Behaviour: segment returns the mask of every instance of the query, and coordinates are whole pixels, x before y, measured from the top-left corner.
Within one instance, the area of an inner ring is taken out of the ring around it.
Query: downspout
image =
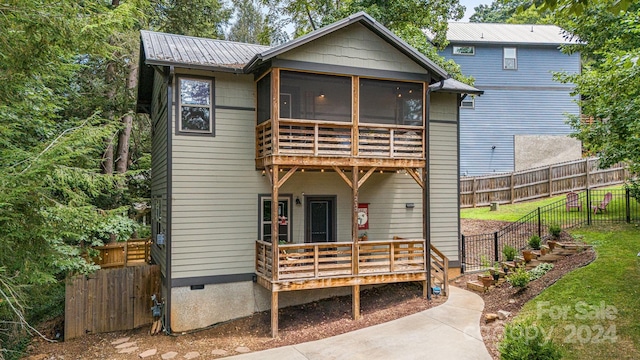
[[[167,197],[166,202],[167,206],[166,225],[166,258],[165,256],[166,270],[167,294],[165,316],[165,332],[171,335],[171,314],[172,304],[171,300],[172,288],[172,260],[171,256],[172,242],[171,232],[172,224],[172,145],[173,123],[172,116],[173,112],[172,89],[175,72],[174,66],[165,67],[165,81],[167,85],[167,174]]]
[[[424,181],[424,190],[425,196],[423,196],[423,210],[425,233],[426,263],[427,273],[427,297],[430,301],[432,297],[431,270],[431,239],[430,216],[431,212],[430,203],[430,123],[431,92],[442,89],[444,85],[444,78],[440,83],[438,87],[433,89],[429,86],[427,86],[426,100],[426,110],[425,121],[426,125],[425,129],[426,163],[425,167],[426,175]]]

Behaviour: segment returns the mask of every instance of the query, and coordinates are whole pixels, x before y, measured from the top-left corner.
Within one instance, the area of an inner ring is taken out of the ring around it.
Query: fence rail
[[[463,271],[484,270],[494,262],[504,260],[502,250],[505,245],[509,245],[519,249],[525,248],[531,235],[537,235],[544,239],[549,236],[549,226],[557,223],[563,230],[583,225],[614,223],[640,223],[640,206],[637,199],[633,197],[628,189],[587,189],[586,191],[579,193],[577,202],[567,206],[567,200],[563,199],[539,208],[524,216],[517,221],[494,233],[465,236],[461,234],[461,249],[463,265]],[[604,201],[606,193],[611,193],[611,200],[604,210],[596,207]]]
[[[462,208],[482,206],[489,206],[492,202],[503,203],[513,203],[551,196],[572,191],[579,191],[594,187],[613,185],[623,183],[627,176],[626,164],[620,163],[616,164],[608,169],[598,169],[599,158],[588,158],[569,162],[554,164],[549,166],[502,174],[472,177],[461,177],[460,182],[460,204]]]

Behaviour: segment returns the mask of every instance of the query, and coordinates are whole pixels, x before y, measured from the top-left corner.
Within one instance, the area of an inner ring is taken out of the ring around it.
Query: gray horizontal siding
[[[579,108],[568,92],[491,90],[475,100],[475,109],[460,109],[461,124],[460,128],[461,158],[461,165],[460,170],[462,175],[477,175],[513,171],[514,165],[514,135],[566,135],[572,133],[571,127],[565,123],[568,114],[579,115]]]
[[[254,269],[254,249],[257,236],[258,193],[268,192],[269,187],[268,180],[255,169],[255,111],[226,109],[216,109],[215,137],[183,136],[174,133],[172,167],[173,172],[172,245],[172,277],[177,278],[253,273]],[[254,108],[255,87],[252,76],[241,76],[225,74],[209,74],[201,72],[191,72],[198,75],[214,75],[216,87],[215,105],[248,108]]]
[[[459,256],[458,243],[459,231],[458,152],[458,139],[457,116],[457,96],[453,94],[432,94],[432,108],[430,114],[429,135],[429,162],[430,184],[429,192],[430,212],[430,231],[432,244],[444,253],[452,261],[458,260]]]
[[[154,199],[160,197],[162,206],[161,213],[161,225],[162,229],[166,230],[167,206],[166,207],[167,184],[167,87],[162,76],[157,72],[154,73],[154,86],[152,100],[152,107],[153,111],[151,118],[153,128],[152,137],[151,191],[151,195]],[[154,261],[160,265],[162,274],[166,275],[166,252],[165,245],[158,246],[154,243],[151,248],[151,255]],[[151,204],[157,204],[156,201]]]

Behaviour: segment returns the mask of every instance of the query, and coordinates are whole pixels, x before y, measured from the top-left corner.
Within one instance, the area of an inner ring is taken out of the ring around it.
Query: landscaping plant
[[[525,359],[548,360],[562,359],[562,354],[559,348],[550,340],[546,339],[542,328],[538,326],[534,323],[532,318],[528,318],[522,321],[510,323],[506,325],[504,333],[504,339],[498,346],[500,353],[500,359],[505,360],[521,360]]]
[[[530,276],[528,272],[522,267],[518,267],[515,272],[510,275],[506,277],[508,283],[514,287],[519,288],[524,288],[529,284],[530,280]]]
[[[541,245],[541,238],[537,235],[532,235],[529,240],[528,243],[528,244],[531,248],[535,250],[539,250]]]
[[[561,235],[562,230],[559,224],[555,223],[548,226],[550,227],[548,228],[549,232],[555,240],[556,239]]]
[[[529,281],[533,281],[541,277],[548,272],[554,267],[554,265],[550,263],[541,263],[534,268],[529,271]]]
[[[512,261],[514,260],[516,255],[517,255],[517,250],[513,247],[509,245],[505,245],[502,250],[502,252],[504,256],[507,261]]]

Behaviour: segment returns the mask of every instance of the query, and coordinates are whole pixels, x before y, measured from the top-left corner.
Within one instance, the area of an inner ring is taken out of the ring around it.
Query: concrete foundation
[[[218,323],[250,315],[254,313],[270,309],[271,294],[268,290],[252,282],[240,282],[234,283],[205,285],[204,289],[192,290],[188,287],[172,288],[171,321],[171,331],[177,333],[202,328]],[[279,295],[279,308],[307,303],[330,297],[351,295],[351,287],[283,292]]]

